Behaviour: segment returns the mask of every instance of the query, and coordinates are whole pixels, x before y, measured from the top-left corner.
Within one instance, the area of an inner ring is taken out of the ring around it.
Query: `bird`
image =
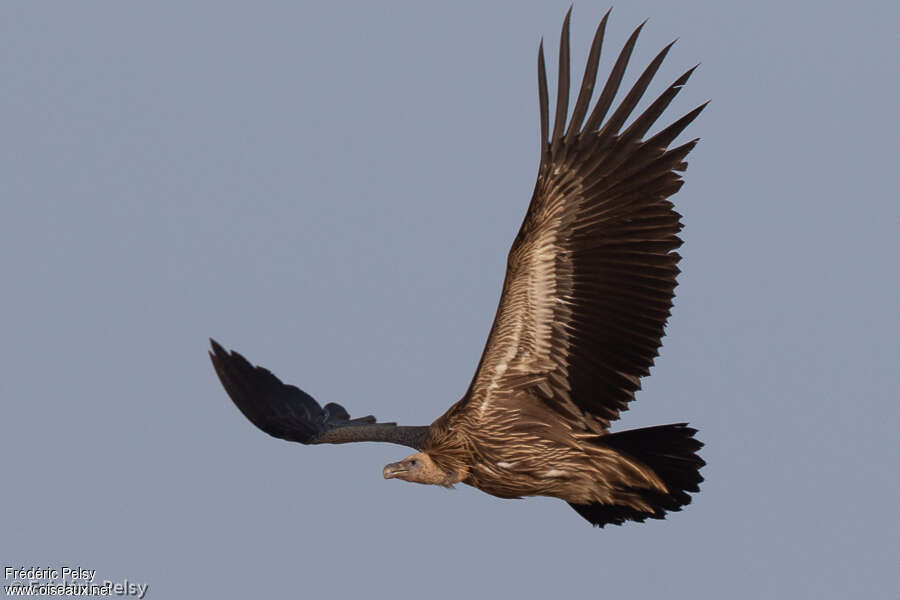
[[[709,103],[703,103],[650,136],[646,135],[697,68],[689,68],[625,126],[673,44],[666,45],[645,68],[609,115],[644,21],[625,42],[598,97],[592,102],[609,10],[596,28],[577,98],[569,115],[571,7],[562,24],[554,121],[551,129],[543,40],[539,43],[537,64],[540,123],[540,160],[536,184],[524,220],[511,246],[498,309],[476,371],[464,395],[429,426],[402,426],[367,416],[353,418],[340,403],[321,404],[305,392],[210,338],[212,366],[232,402],[255,426],[274,437],[303,444],[386,442],[414,448],[416,453],[383,467],[383,478],[449,487],[461,482],[500,498],[549,496],[561,499],[594,526],[659,519],[688,505],[703,480],[696,429],[683,422],[611,433],[610,425],[627,408],[655,360],[673,304],[682,222],[669,198],[682,187],[686,158],[700,138],[675,146],[673,142]]]

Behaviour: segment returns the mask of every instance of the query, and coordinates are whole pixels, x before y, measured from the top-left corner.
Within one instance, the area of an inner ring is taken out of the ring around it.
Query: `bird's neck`
[[[442,427],[436,427],[432,425],[424,445],[423,451],[427,453],[443,476],[440,484],[449,487],[464,480],[468,477],[469,467],[471,463],[468,445],[458,432]]]

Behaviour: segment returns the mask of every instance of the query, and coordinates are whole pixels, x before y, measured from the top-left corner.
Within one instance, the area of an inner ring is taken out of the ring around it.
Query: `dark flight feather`
[[[600,96],[588,120],[584,126],[584,131],[592,131],[596,130],[608,111],[618,90],[638,37],[647,21],[643,21],[633,32],[622,49]]]
[[[568,107],[568,100],[570,87],[569,76],[569,45],[570,19],[572,8],[570,7],[566,14],[561,32],[559,58],[559,70],[557,94],[557,101],[554,130],[552,139],[557,141],[561,137],[565,124]]]
[[[566,136],[566,143],[571,144],[579,132],[583,121],[589,107],[595,84],[606,26],[610,11],[607,11],[597,28],[590,50],[583,77],[583,83],[572,114]]]
[[[539,94],[540,116],[541,144],[542,165],[545,160],[548,149],[547,143],[549,126],[548,104],[549,106],[548,91],[546,73],[543,50],[543,40],[540,41],[538,55],[538,72]]]

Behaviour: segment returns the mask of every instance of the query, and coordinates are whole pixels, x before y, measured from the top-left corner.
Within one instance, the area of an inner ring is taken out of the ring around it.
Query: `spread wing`
[[[569,17],[567,13],[561,34],[558,90],[554,128],[549,136],[548,96],[542,44],[538,56],[539,94],[541,118],[541,159],[536,186],[527,214],[509,253],[507,271],[498,310],[480,364],[461,407],[484,412],[499,404],[513,406],[523,390],[530,391],[579,428],[602,433],[628,404],[658,353],[676,287],[680,218],[668,198],[683,185],[678,172],[686,168],[685,158],[697,140],[669,149],[669,145],[705,107],[705,103],[646,140],[642,138],[687,81],[693,69],[683,74],[623,131],[623,127],[672,44],[662,50],[640,76],[607,121],[603,122],[619,86],[642,24],[625,44],[589,116],[589,109],[607,17],[603,19],[595,35],[578,98],[566,128],[569,82]]]
[[[428,427],[398,426],[394,423],[377,423],[373,416],[351,419],[347,411],[338,404],[330,403],[322,407],[312,397],[295,386],[285,384],[265,368],[253,365],[237,352],[228,352],[214,340],[210,340],[212,349],[209,354],[215,370],[226,391],[239,410],[258,428],[277,438],[308,444],[360,442],[367,441],[389,442],[421,449]]]

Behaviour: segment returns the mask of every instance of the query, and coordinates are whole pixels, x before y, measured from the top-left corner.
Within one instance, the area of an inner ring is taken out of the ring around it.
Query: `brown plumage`
[[[696,431],[682,423],[609,434],[608,427],[628,405],[658,353],[676,287],[680,218],[667,198],[679,190],[686,157],[698,140],[669,149],[671,143],[703,109],[704,104],[645,140],[644,136],[694,71],[684,73],[622,131],[624,126],[672,44],[658,54],[605,122],[641,27],[626,42],[602,91],[588,115],[608,13],[597,28],[577,100],[567,125],[569,78],[569,13],[561,34],[557,101],[552,133],[542,43],[537,57],[541,124],[541,159],[535,191],[523,223],[511,247],[499,308],[476,373],[465,395],[429,427],[401,427],[366,417],[354,419],[338,404],[319,405],[313,398],[212,341],[211,360],[229,396],[249,420],[273,436],[306,444],[381,441],[411,446],[420,452],[384,468],[384,477],[447,486],[462,482],[503,498],[543,495],[562,498],[594,525],[660,517],[689,503],[701,480]]]

